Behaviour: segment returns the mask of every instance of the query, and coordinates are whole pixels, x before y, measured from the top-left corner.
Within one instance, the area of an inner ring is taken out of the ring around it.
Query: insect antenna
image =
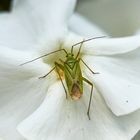
[[[60,51],[64,51],[67,55],[67,51],[64,49],[61,49],[54,51],[41,56],[31,60],[21,64],[19,65],[22,66],[26,64],[30,63],[39,59],[47,56]]]
[[[84,39],[81,43],[79,50],[75,58],[76,59],[77,59],[80,53],[82,46],[84,42]]]
[[[79,56],[81,49],[83,43],[86,42],[96,39],[107,37],[108,36],[100,36],[98,37],[90,38],[79,42],[73,45],[72,46],[71,53],[73,53],[73,49],[75,45],[76,46],[80,44],[81,44],[78,52],[76,56],[76,58]]]

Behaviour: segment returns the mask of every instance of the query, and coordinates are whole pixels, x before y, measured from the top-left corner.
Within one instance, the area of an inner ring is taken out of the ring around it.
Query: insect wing
[[[79,63],[77,62],[79,61],[76,61],[73,67],[69,67],[69,65],[67,64],[65,64],[64,69],[65,74],[65,78],[69,93],[73,100],[74,98],[75,100],[80,98],[83,92],[83,84],[82,75]]]

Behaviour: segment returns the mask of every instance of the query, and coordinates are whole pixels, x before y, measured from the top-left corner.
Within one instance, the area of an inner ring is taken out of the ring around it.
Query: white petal
[[[27,21],[23,18],[22,19],[22,20],[17,16],[13,14],[9,13],[10,14],[1,14],[0,17],[0,45],[2,45],[8,47],[19,49],[25,50],[26,49],[30,50],[33,46],[33,44],[36,44],[36,38],[37,36],[35,30],[33,29],[33,25],[32,25]]]
[[[13,6],[13,11],[20,8],[23,9],[21,8],[25,9],[24,8],[30,10],[27,8],[32,8],[33,11],[31,12],[37,12],[33,14],[35,14],[34,17],[36,14],[42,16],[39,18],[43,18],[41,19],[46,20],[46,17],[48,21],[50,16],[50,20],[56,21],[59,22],[65,22],[65,20],[66,20],[70,17],[73,12],[76,2],[76,0],[57,0],[59,1],[51,0],[29,0],[31,1],[26,0],[22,2],[22,1],[19,0],[15,2]],[[25,13],[28,11],[24,11]],[[31,14],[33,13],[28,13]]]
[[[96,39],[92,41],[86,42],[85,43],[85,47],[83,47],[83,52],[86,54],[103,55],[109,55],[120,54],[132,51],[132,50],[136,50],[135,49],[140,47],[140,35],[136,35],[136,36],[125,37],[121,38],[114,38],[104,39],[106,38],[102,39]]]
[[[135,50],[135,51],[125,54],[107,57],[100,56],[96,57],[91,56],[87,56],[83,58],[87,64],[89,66],[95,71],[99,72],[101,74],[95,75],[91,75],[91,74],[87,69],[86,74],[87,72],[90,78],[94,81],[96,86],[103,96],[105,98],[106,102],[111,110],[117,115],[122,115],[130,113],[140,108],[140,77],[140,72],[139,74],[140,68],[140,49]]]
[[[36,25],[37,29],[39,29],[40,33],[41,34],[46,35],[46,31],[47,32],[47,36],[52,36],[52,38],[55,34],[59,34],[59,32],[61,33],[64,29],[64,33],[66,29],[65,30],[66,23],[73,11],[75,6],[76,0],[38,0],[25,0],[23,1],[17,1],[15,5],[13,10],[15,13],[19,13],[19,16],[25,16],[29,19]],[[31,18],[28,18],[29,17]]]
[[[66,100],[64,90],[62,87],[61,83],[57,83],[49,88],[48,93],[46,98],[40,107],[31,115],[21,123],[18,127],[18,131],[28,140],[73,140],[71,139],[78,140],[103,140],[130,140],[136,133],[139,129],[140,125],[139,116],[140,118],[140,111],[134,113],[128,116],[120,117],[115,117],[108,109],[105,105],[104,102],[97,92],[94,93],[91,111],[90,110],[91,116],[91,120],[89,120],[86,114],[89,95],[87,92],[90,92],[89,87],[85,92],[81,100],[77,101],[70,100]]]
[[[18,66],[23,62],[24,62],[32,57],[30,54],[23,52],[12,50],[8,48],[5,48],[1,47],[0,56],[0,136],[6,140],[23,140],[21,136],[17,133],[16,128],[17,124],[35,110],[39,105],[43,99],[46,94],[47,88],[47,86],[52,83],[51,82],[52,78],[50,78],[46,81],[45,79],[39,80],[38,77],[43,75],[47,73],[50,69],[49,66],[44,64],[39,61],[40,62],[36,62],[23,66]]]
[[[90,21],[89,21],[80,15],[76,13],[75,15],[74,13],[70,19],[69,24],[69,28],[74,32],[78,34],[79,34],[84,37],[88,37],[90,38],[92,37],[103,36],[107,35],[106,36],[108,35],[96,25],[95,24],[91,24]]]

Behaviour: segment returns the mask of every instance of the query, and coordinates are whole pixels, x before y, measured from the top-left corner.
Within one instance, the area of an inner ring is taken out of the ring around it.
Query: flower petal
[[[21,1],[17,0],[19,1],[14,2],[13,9],[14,10],[20,9],[18,8],[30,10],[29,8],[31,8],[33,11],[30,13],[28,14],[36,14],[33,16],[39,15],[42,20],[49,20],[47,19],[52,20],[54,22],[63,23],[64,21],[64,24],[66,20],[70,17],[73,12],[76,2],[76,0],[57,0],[59,1],[51,0],[33,0],[27,1],[29,0]],[[28,11],[24,11],[25,13]],[[53,23],[55,24],[57,23]],[[34,12],[36,13],[33,13]],[[50,16],[50,19],[49,18]]]
[[[95,24],[91,24],[90,21],[89,21],[77,13],[75,13],[75,15],[74,13],[70,19],[69,24],[69,28],[74,32],[78,34],[79,34],[84,37],[88,37],[90,38],[92,37],[103,36],[107,35],[106,36],[108,35],[96,25]]]
[[[93,80],[96,86],[103,96],[105,98],[106,102],[111,110],[117,115],[122,115],[130,113],[140,108],[140,77],[140,72],[139,74],[140,68],[140,48],[136,50],[125,54],[107,57],[103,56],[95,56],[97,57],[90,56],[86,56],[83,58],[89,67],[95,71],[99,72],[101,74],[91,76],[91,72],[86,71],[87,75]]]
[[[135,49],[140,47],[140,35],[137,35],[133,36],[120,38],[116,38],[102,39],[97,39],[92,41],[86,42],[85,43],[85,47],[83,47],[83,52],[86,54],[103,55],[109,55],[120,54],[132,51],[132,50],[136,50]]]
[[[32,57],[32,55],[28,53],[13,50],[5,47],[1,47],[0,56],[0,136],[6,140],[12,139],[15,140],[23,140],[22,138],[15,129],[18,123],[26,117],[36,109],[42,101],[44,97],[46,94],[48,83],[52,84],[51,83],[52,77],[50,80],[50,78],[46,81],[45,79],[39,80],[38,77],[43,75],[47,73],[49,71],[50,67],[42,63],[40,62],[42,61],[31,63],[29,65],[21,66],[18,65],[24,62]]]
[[[39,29],[40,27],[40,33],[49,32],[49,33],[52,37],[55,33],[60,32],[60,30],[65,30],[66,23],[69,18],[71,15],[73,11],[75,6],[76,0],[39,0],[29,0],[31,1],[26,0],[24,1],[17,1],[15,4],[13,11],[17,12],[21,11],[21,13],[19,14],[28,16],[34,21],[34,25],[35,23]]]
[[[90,110],[91,116],[91,120],[88,120],[86,113],[89,96],[88,92],[90,92],[89,87],[88,89],[87,85],[83,96],[79,101],[66,100],[64,90],[62,87],[61,83],[56,83],[49,88],[48,93],[46,98],[40,107],[31,115],[22,122],[18,127],[18,131],[28,140],[70,140],[74,139],[87,140],[97,140],[101,139],[108,140],[130,140],[136,133],[139,129],[140,125],[139,119],[140,115],[140,111],[134,113],[128,116],[121,117],[117,117],[112,114],[105,105],[103,100],[97,92],[95,91],[93,99],[91,111]]]
[[[137,36],[133,36],[120,38],[99,39],[95,39],[91,41],[87,42],[84,43],[83,50],[82,48],[83,53],[87,54],[96,55],[111,55],[125,53],[133,50],[137,48],[139,48],[140,44],[140,35],[135,35]],[[80,17],[79,19],[75,16],[76,17],[71,18],[70,22],[70,26],[72,30],[81,35],[86,36],[85,40],[88,37],[94,37],[94,36],[91,35],[95,33],[95,37],[98,35],[99,34],[98,31],[94,25],[92,28],[92,25],[84,23],[85,22],[81,20],[81,22],[80,26],[76,27],[74,27],[73,23],[75,23],[76,18],[78,23],[78,21],[79,20],[80,22]],[[83,33],[83,29],[85,29],[85,33]],[[87,28],[87,30],[86,30],[84,26],[88,27]],[[88,29],[89,27],[89,31]]]
[[[13,14],[9,13],[11,14],[1,14],[0,17],[0,45],[2,45],[8,47],[19,49],[25,50],[26,49],[31,50],[32,48],[30,47],[37,43],[36,38],[37,36],[34,29],[33,30],[33,25],[32,25],[27,21],[23,18],[22,19],[22,20],[17,16]]]

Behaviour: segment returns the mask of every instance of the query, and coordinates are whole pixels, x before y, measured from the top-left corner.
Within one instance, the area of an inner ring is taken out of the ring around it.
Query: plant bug
[[[64,48],[62,49],[57,50],[46,54],[36,58],[30,61],[26,62],[20,65],[24,65],[26,64],[34,61],[43,57],[45,57],[52,54],[62,51],[66,54],[66,60],[64,61],[61,59],[59,59],[59,62],[56,62],[55,60],[54,64],[55,66],[45,75],[41,77],[38,79],[47,77],[49,74],[55,70],[56,70],[57,73],[61,81],[61,82],[66,94],[66,98],[68,98],[68,92],[70,96],[73,100],[79,100],[81,97],[83,93],[83,82],[85,82],[91,86],[91,90],[90,95],[88,107],[87,111],[87,115],[90,121],[90,109],[92,97],[93,91],[93,83],[84,77],[83,77],[80,65],[80,61],[81,62],[90,70],[92,74],[99,74],[99,73],[92,71],[90,67],[79,57],[80,53],[83,43],[94,39],[101,38],[105,37],[106,36],[102,36],[100,37],[96,37],[85,40],[82,41],[75,44],[71,47],[71,52],[67,52]],[[61,75],[59,70],[63,71],[67,87],[68,91],[67,91],[62,79]],[[74,46],[79,45],[80,43],[80,46],[77,54],[74,56],[73,50]]]

